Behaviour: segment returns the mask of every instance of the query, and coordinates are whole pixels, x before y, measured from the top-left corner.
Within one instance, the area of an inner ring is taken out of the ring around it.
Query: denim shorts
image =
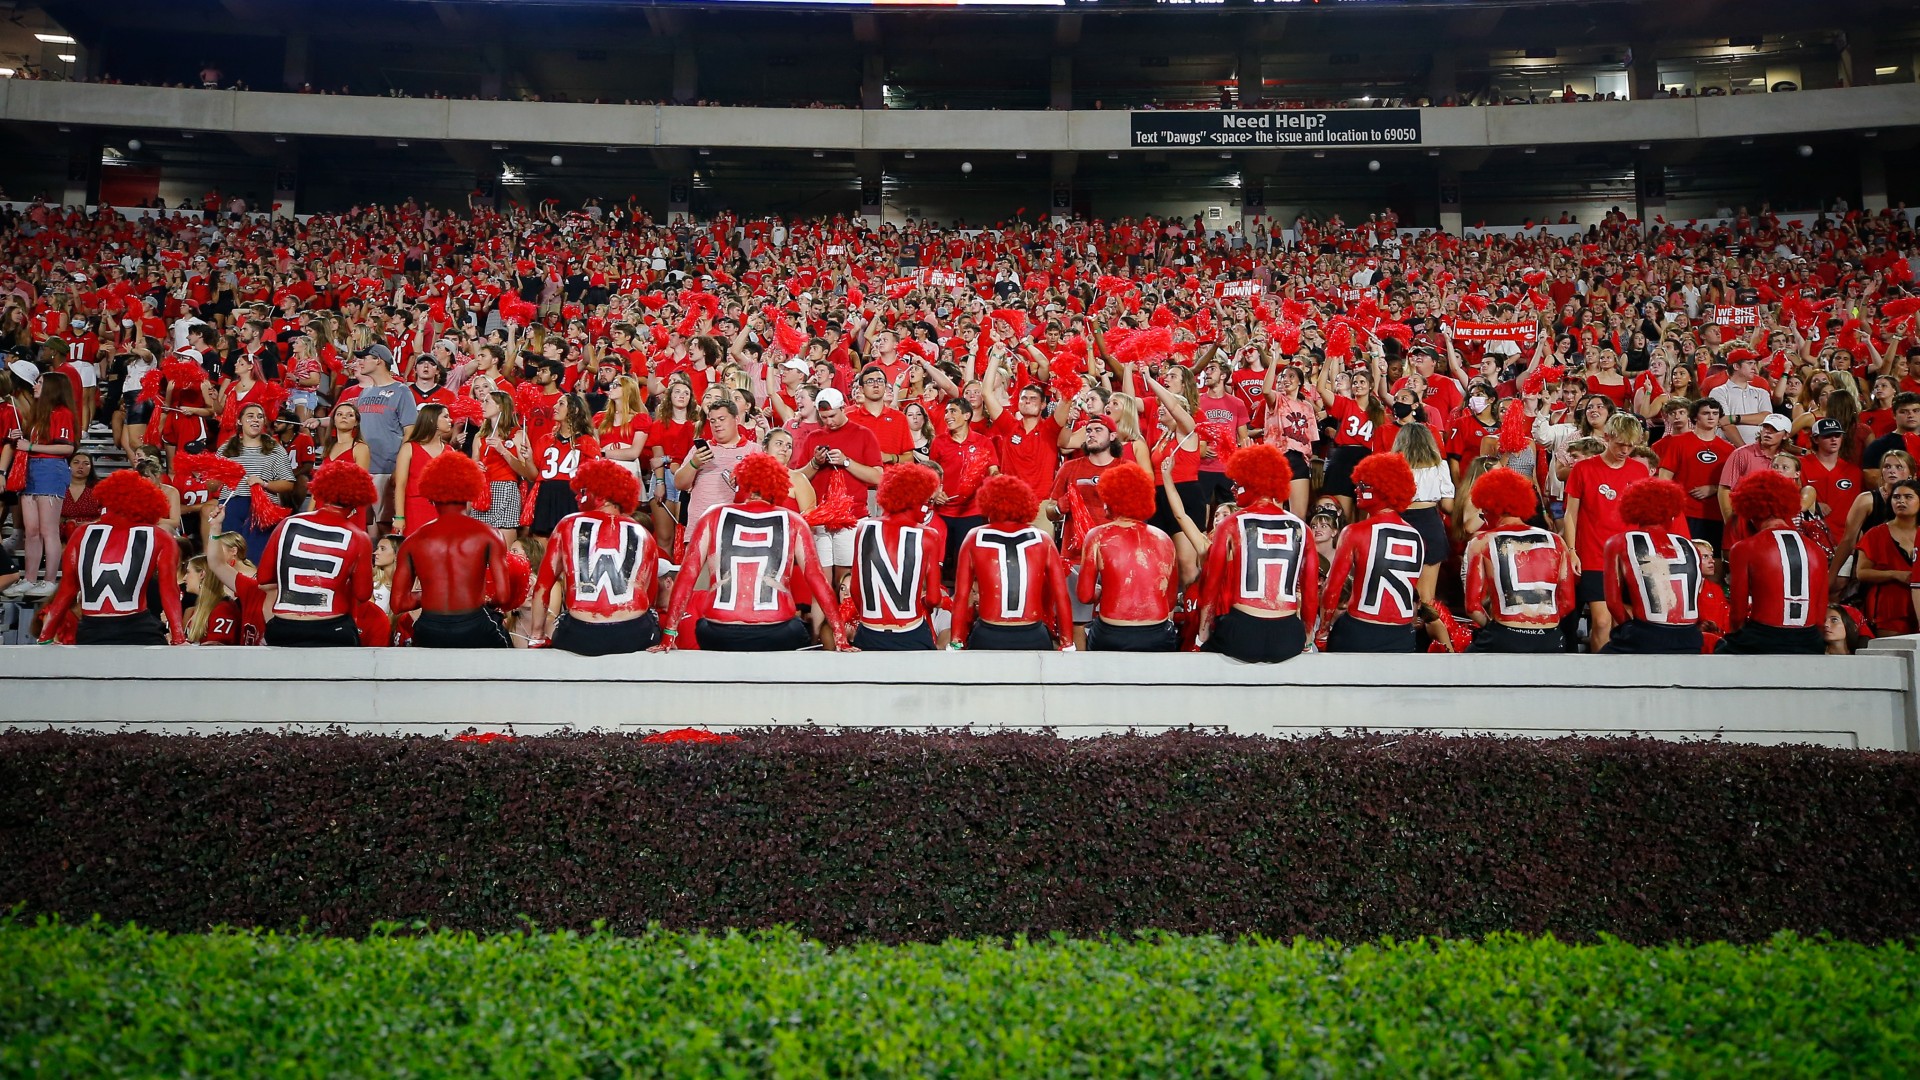
[[[21,494],[58,497],[64,497],[71,482],[72,476],[69,460],[62,458],[30,458],[28,465],[27,483]]]

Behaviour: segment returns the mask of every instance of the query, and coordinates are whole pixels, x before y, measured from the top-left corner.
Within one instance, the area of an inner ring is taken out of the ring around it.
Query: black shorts
[[[1715,648],[1714,652],[1738,655],[1819,655],[1825,653],[1825,643],[1821,626],[1788,629],[1750,622],[1738,629],[1724,636]]]
[[[1397,626],[1367,622],[1343,613],[1334,622],[1330,630],[1326,650],[1330,653],[1411,653],[1417,651],[1418,640],[1414,625],[1410,623]]]
[[[1605,603],[1605,576],[1603,571],[1593,570],[1582,570],[1576,586],[1576,605],[1601,603]],[[1577,608],[1574,614],[1578,614]]]
[[[1629,620],[1613,629],[1607,645],[1600,651],[1611,654],[1700,654],[1703,650],[1703,639],[1699,625],[1673,626],[1649,623],[1638,620]]]
[[[498,649],[511,647],[511,642],[499,617],[489,610],[481,609],[457,614],[422,612],[414,624],[412,642],[415,647],[443,649]]]
[[[852,632],[852,644],[863,651],[885,652],[890,651],[931,651],[935,649],[935,640],[930,621],[923,620],[918,626],[907,630],[889,631],[859,624]]]
[[[536,490],[531,530],[535,536],[545,537],[550,535],[561,519],[579,510],[578,500],[571,488],[569,481],[564,479],[542,479]]]
[[[1292,481],[1307,481],[1311,487],[1312,474],[1311,469],[1311,463],[1306,455],[1298,451],[1289,450],[1283,453],[1290,466]],[[1288,500],[1283,496],[1279,501],[1284,505]]]
[[[1197,482],[1200,486],[1202,497],[1209,508],[1234,501],[1234,485],[1224,471],[1203,471],[1199,473]],[[1205,529],[1209,519],[1196,517],[1195,521]]]
[[[1003,625],[976,621],[971,628],[964,648],[969,651],[1051,651],[1054,647],[1053,637],[1044,624],[1037,622],[1015,625]]]
[[[986,524],[986,517],[978,515],[950,517],[943,520],[946,531],[942,576],[944,581],[952,581],[955,571],[959,564],[959,551],[962,543],[968,534]]]
[[[163,623],[156,612],[148,611],[124,616],[80,616],[77,621],[75,645],[108,645],[163,646],[168,643]]]
[[[1371,447],[1363,445],[1343,445],[1335,447],[1328,457],[1321,487],[1321,494],[1352,498],[1355,493],[1351,477],[1354,467],[1372,453]]]
[[[323,620],[294,620],[279,618],[269,619],[265,626],[265,644],[276,647],[359,647],[361,643],[357,624],[349,614]]]
[[[1447,532],[1445,518],[1439,507],[1409,508],[1403,515],[1404,520],[1422,535],[1424,547],[1423,566],[1439,566],[1445,562],[1451,551],[1450,539]]]
[[[716,652],[761,652],[794,651],[810,647],[814,642],[805,622],[797,617],[780,623],[761,624],[727,623],[704,619],[697,621],[695,634],[701,650]]]
[[[1247,663],[1273,663],[1287,661],[1305,650],[1306,630],[1302,620],[1296,615],[1273,619],[1261,618],[1236,609],[1230,609],[1215,620],[1204,649]]]
[[[656,613],[649,611],[636,618],[613,622],[588,622],[561,615],[551,634],[551,648],[583,656],[621,655],[642,652],[659,643],[660,635]]]
[[[150,424],[156,410],[156,403],[150,400],[143,401],[136,399],[127,402],[126,406],[124,423],[128,425],[142,426]]]
[[[1206,496],[1200,480],[1179,482],[1174,485],[1186,514],[1199,528],[1206,529]],[[1171,537],[1180,535],[1180,528],[1173,514],[1164,486],[1157,486],[1155,490],[1156,504],[1155,514],[1148,522]]]
[[[1703,518],[1687,517],[1687,521],[1692,539],[1708,542],[1716,552],[1721,550],[1724,536],[1724,522],[1717,518]]]
[[[1496,622],[1490,622],[1475,630],[1467,652],[1484,653],[1561,653],[1565,651],[1565,637],[1558,626],[1543,628],[1518,628],[1505,626]]]
[[[1144,652],[1176,652],[1179,644],[1178,632],[1170,620],[1161,623],[1136,626],[1119,626],[1107,623],[1096,617],[1087,629],[1087,647],[1089,651]]]

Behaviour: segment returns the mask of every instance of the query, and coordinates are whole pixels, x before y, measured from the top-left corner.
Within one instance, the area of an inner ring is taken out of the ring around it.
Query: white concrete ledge
[[[450,734],[471,728],[536,733],[568,729],[643,731],[693,725],[720,730],[776,724],[898,728],[1053,729],[1068,736],[1192,726],[1240,734],[1297,735],[1348,729],[1552,736],[1578,733],[1880,749],[1914,748],[1912,690],[1917,651],[1888,649],[1854,658],[1408,656],[1312,655],[1278,666],[1244,666],[1210,655],[1140,656],[1054,653],[869,655],[688,653],[591,659],[551,652],[438,652],[411,649],[343,650],[23,647],[0,648],[0,726],[185,732],[342,727],[355,732]]]
[[[622,146],[710,146],[862,150],[1098,151],[1130,149],[1129,114],[1123,111],[907,111],[785,109],[407,99],[140,87],[0,79],[0,120],[239,133]],[[1666,142],[1920,125],[1920,82],[1790,93],[1612,103],[1422,109],[1423,148],[1468,148],[1621,142]]]

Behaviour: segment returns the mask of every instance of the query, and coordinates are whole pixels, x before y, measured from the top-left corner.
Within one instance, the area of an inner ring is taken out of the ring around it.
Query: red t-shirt
[[[1601,455],[1576,462],[1567,479],[1565,498],[1569,501],[1580,499],[1576,533],[1576,553],[1583,571],[1601,570],[1606,541],[1626,530],[1626,525],[1619,514],[1619,500],[1632,485],[1650,478],[1651,474],[1646,465],[1635,458],[1628,458],[1618,467],[1610,466]]]
[[[56,407],[49,413],[44,434],[33,435],[32,441],[41,445],[58,444],[77,446],[75,417],[71,410],[64,407]],[[28,456],[34,459],[56,458],[65,456],[50,453],[34,452]]]
[[[1661,459],[1662,469],[1672,473],[1673,480],[1688,492],[1685,516],[1705,520],[1719,520],[1721,516],[1717,493],[1712,493],[1705,499],[1695,499],[1689,492],[1698,487],[1715,487],[1727,458],[1735,448],[1724,438],[1703,439],[1696,433],[1690,430],[1660,439],[1652,447]]]
[[[855,403],[845,408],[848,423],[867,429],[873,433],[883,454],[893,456],[912,453],[913,443],[905,414],[897,409],[886,407],[877,415],[870,413],[863,404]]]
[[[1038,498],[1051,490],[1059,462],[1058,439],[1061,427],[1052,417],[1040,417],[1032,431],[1027,431],[1023,420],[1014,409],[1003,410],[991,429],[999,444],[999,458],[1006,472],[1025,481]]]

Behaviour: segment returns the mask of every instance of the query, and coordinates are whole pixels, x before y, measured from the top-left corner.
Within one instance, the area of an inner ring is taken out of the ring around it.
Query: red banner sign
[[[1216,297],[1229,299],[1258,297],[1262,290],[1261,283],[1253,280],[1220,282],[1216,284]]]
[[[1537,325],[1531,322],[1499,323],[1455,322],[1452,326],[1452,335],[1458,341],[1510,341],[1518,343],[1530,342],[1537,334]]]

